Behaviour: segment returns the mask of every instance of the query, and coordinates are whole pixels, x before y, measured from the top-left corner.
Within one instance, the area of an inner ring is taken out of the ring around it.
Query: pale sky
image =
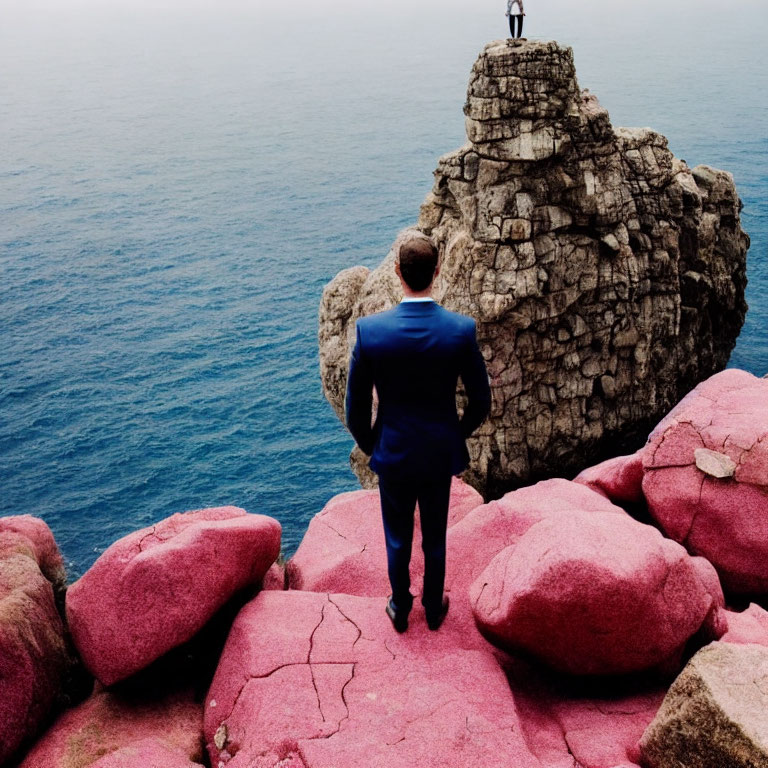
[[[500,8],[503,15],[506,0],[321,0],[210,0],[2,0],[3,16],[10,13],[27,13],[38,10],[57,11],[73,9],[88,9],[102,11],[109,9],[176,9],[189,12],[194,9],[207,9],[221,11],[236,10],[253,12],[276,11],[298,14],[309,11],[319,13],[339,10],[358,11],[370,11],[374,14],[400,9],[407,11],[415,8],[440,12],[484,12]],[[700,14],[719,10],[721,23],[727,23],[722,0],[587,0],[525,0],[526,12],[532,14],[538,11],[549,13],[582,13],[621,12],[632,7],[659,14],[659,21],[663,23],[664,15],[672,7],[676,10],[690,8]],[[767,0],[732,0],[727,5],[729,14],[741,9],[765,7],[768,11]]]

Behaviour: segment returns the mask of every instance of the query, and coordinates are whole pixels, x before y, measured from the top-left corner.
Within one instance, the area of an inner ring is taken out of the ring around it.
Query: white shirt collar
[[[412,303],[421,302],[434,302],[434,299],[430,297],[404,297],[401,299],[401,303],[407,303],[414,302]]]

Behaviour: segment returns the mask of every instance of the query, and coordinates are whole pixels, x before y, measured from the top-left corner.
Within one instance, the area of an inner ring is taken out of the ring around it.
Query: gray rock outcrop
[[[640,747],[644,766],[655,768],[768,768],[768,649],[758,645],[734,645],[727,643],[713,643],[695,655],[669,690],[658,713],[642,737]]]
[[[691,169],[668,150],[666,138],[650,129],[614,128],[595,96],[578,87],[571,49],[551,42],[507,41],[489,43],[472,68],[465,108],[468,143],[439,160],[433,189],[422,206],[417,228],[433,237],[441,251],[442,269],[434,295],[445,307],[474,316],[478,323],[478,340],[488,365],[494,401],[491,416],[468,443],[472,461],[467,480],[491,497],[534,479],[555,475],[568,476],[601,458],[639,446],[653,425],[694,385],[725,366],[745,318],[746,253],[750,241],[739,225],[740,202],[730,173],[702,166]],[[324,392],[342,420],[347,365],[357,318],[390,307],[401,298],[391,251],[376,270],[356,267],[341,272],[325,289],[320,310],[320,361]],[[352,461],[360,478],[367,484],[364,463]]]

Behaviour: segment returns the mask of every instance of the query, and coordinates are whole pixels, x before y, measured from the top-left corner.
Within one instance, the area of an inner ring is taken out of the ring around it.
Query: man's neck
[[[432,294],[431,288],[419,292],[415,292],[409,289],[404,289],[404,298],[411,299],[433,299]]]

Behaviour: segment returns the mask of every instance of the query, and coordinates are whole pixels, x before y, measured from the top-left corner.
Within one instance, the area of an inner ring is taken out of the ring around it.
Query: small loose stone
[[[719,479],[723,479],[733,477],[736,469],[736,464],[730,457],[725,454],[704,448],[699,448],[694,451],[695,462],[698,469],[710,476]]]
[[[217,749],[222,751],[227,741],[228,737],[228,733],[226,724],[221,724],[216,731],[214,737],[214,743]]]

